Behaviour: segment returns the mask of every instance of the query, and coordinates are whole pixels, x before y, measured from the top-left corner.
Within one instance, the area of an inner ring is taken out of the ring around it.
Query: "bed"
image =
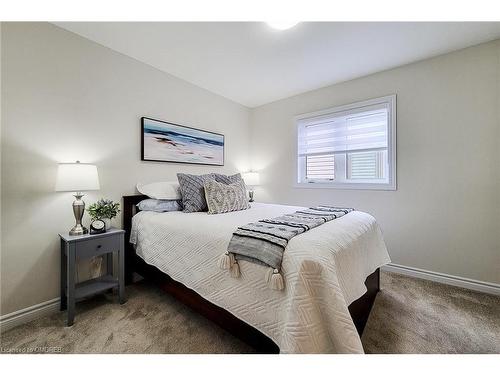
[[[136,204],[146,196],[124,196],[124,225],[131,242],[127,247],[126,262],[126,278],[130,281],[134,272],[153,280],[167,292],[253,346],[261,353],[363,353],[360,337],[379,288],[379,267],[390,261],[379,226],[373,217],[365,213],[356,211],[295,237],[289,242],[283,258],[282,270],[285,280],[285,289],[281,291],[271,290],[264,284],[266,268],[250,262],[240,262],[241,277],[236,279],[217,267],[217,261],[227,247],[232,233],[237,226],[265,218],[270,218],[295,211],[301,207],[253,203],[250,209],[217,215],[209,215],[205,212],[190,213],[176,212],[161,213],[149,212],[137,212]]]

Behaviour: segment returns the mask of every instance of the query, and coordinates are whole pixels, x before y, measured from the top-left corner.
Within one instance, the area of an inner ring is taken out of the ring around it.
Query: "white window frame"
[[[397,164],[396,163],[396,94],[386,96],[349,104],[314,112],[299,115],[294,117],[295,133],[294,142],[295,140],[295,159],[294,163],[295,167],[294,180],[293,186],[297,188],[318,188],[356,190],[396,190],[397,186],[396,181]],[[388,107],[388,148],[387,152],[388,164],[388,182],[384,183],[358,182],[330,181],[309,183],[311,182],[301,182],[299,163],[298,137],[299,129],[299,121],[302,120],[327,115],[333,115],[338,112],[343,112],[385,103]]]

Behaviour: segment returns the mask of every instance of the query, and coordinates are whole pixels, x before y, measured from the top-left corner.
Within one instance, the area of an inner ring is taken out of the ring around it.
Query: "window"
[[[396,96],[386,97],[365,101],[310,114],[301,115],[296,118],[297,126],[297,186],[366,189],[379,189],[394,190],[396,186],[396,143]]]
[[[334,155],[307,155],[306,158],[306,179],[312,180],[317,179],[330,180],[334,180],[335,175],[334,170]]]

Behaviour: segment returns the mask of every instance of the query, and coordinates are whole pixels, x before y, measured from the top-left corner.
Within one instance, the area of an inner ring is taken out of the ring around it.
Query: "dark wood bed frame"
[[[126,232],[125,237],[126,244],[125,269],[125,275],[126,283],[132,283],[134,272],[147,279],[151,280],[163,290],[170,294],[189,307],[225,329],[240,339],[253,347],[260,353],[279,353],[279,348],[273,341],[255,328],[237,318],[226,310],[207,301],[193,290],[174,280],[155,267],[147,264],[136,254],[134,248],[129,242],[132,218],[138,211],[136,205],[142,200],[148,198],[143,195],[123,196],[123,228]],[[349,310],[360,337],[366,324],[376,296],[380,288],[380,272],[378,268],[374,273],[368,276],[365,282],[368,291],[357,300],[349,304]]]

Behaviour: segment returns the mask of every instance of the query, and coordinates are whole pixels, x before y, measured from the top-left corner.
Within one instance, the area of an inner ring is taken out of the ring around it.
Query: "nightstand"
[[[103,292],[113,288],[118,288],[119,292],[119,301],[122,305],[125,301],[125,287],[124,278],[125,272],[124,268],[125,262],[124,237],[125,231],[120,229],[111,228],[106,233],[91,235],[87,234],[78,236],[71,236],[68,234],[59,234],[61,241],[61,277],[60,288],[61,300],[60,307],[61,311],[67,310],[67,325],[70,326],[74,323],[75,305],[76,301],[85,297]],[[96,278],[82,282],[76,284],[76,273],[77,259],[86,259],[101,255],[106,255],[106,274]],[[113,277],[113,254],[118,255],[118,262],[119,266],[117,271],[118,277]]]

